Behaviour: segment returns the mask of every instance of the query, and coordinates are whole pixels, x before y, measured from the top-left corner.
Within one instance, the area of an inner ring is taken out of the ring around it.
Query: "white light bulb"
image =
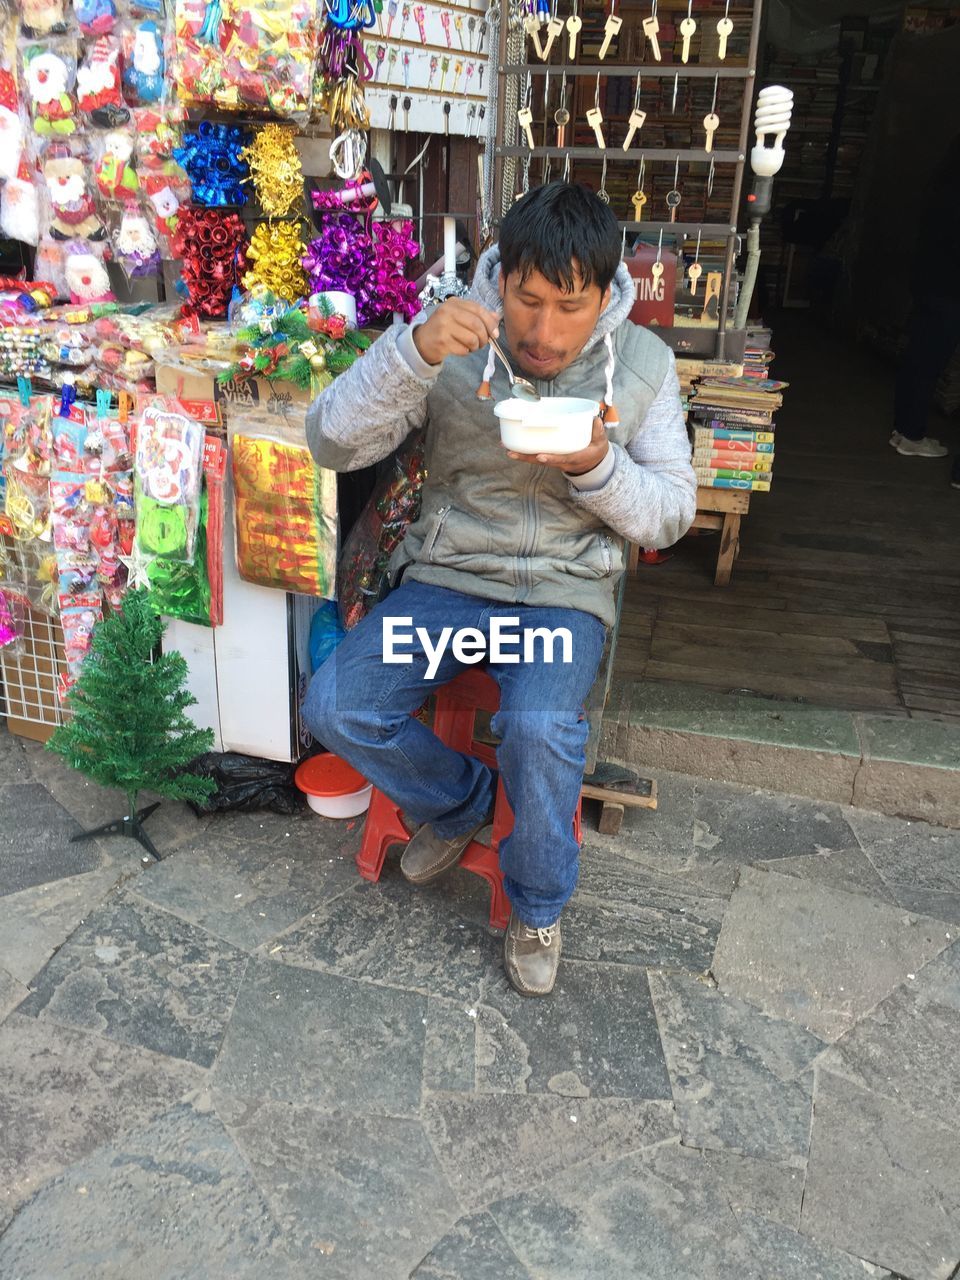
[[[791,121],[794,92],[782,86],[774,85],[762,89],[758,94],[755,116],[756,144],[751,151],[751,167],[758,176],[771,177],[780,171],[784,160],[783,142]],[[772,146],[766,146],[766,137],[771,134],[775,136]]]

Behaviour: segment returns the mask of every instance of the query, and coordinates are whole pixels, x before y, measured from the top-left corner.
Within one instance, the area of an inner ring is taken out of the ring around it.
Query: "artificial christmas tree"
[[[127,815],[72,838],[76,841],[118,833],[136,838],[156,859],[160,857],[141,824],[159,805],[155,804],[137,812],[137,795],[143,788],[170,798],[201,802],[215,789],[214,780],[188,772],[188,764],[213,747],[213,731],[197,728],[184,712],[197,701],[184,687],[188,667],[182,654],[158,652],[165,627],[144,589],[127,592],[121,610],[107,616],[94,630],[91,648],[69,697],[69,720],[56,731],[47,746],[99,784],[124,791],[128,802]]]

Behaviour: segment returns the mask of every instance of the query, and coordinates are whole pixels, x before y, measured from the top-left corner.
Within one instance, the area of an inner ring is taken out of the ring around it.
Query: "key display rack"
[[[678,254],[676,324],[657,331],[675,349],[729,359],[742,356],[743,336],[730,326],[737,290],[738,223],[756,82],[762,0],[640,0],[502,0],[491,38],[497,121],[491,168],[494,219],[499,219],[527,187],[560,176],[592,186],[613,208],[624,234],[625,257],[638,239]],[[707,316],[708,283],[718,301]],[[683,323],[702,311],[697,324]]]

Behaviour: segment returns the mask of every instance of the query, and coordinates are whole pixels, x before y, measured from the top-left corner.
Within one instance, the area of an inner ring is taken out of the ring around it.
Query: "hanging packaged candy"
[[[97,474],[99,469],[98,459],[87,452],[85,443],[88,433],[88,428],[85,417],[62,417],[58,415],[52,421],[54,467],[57,471],[74,474]]]
[[[73,0],[75,14],[81,33],[88,38],[98,37],[109,34],[114,29],[117,19],[117,8],[112,0]]]
[[[67,0],[20,0],[19,5],[21,27],[24,35],[32,39],[49,35],[65,33],[69,29],[70,17]]]
[[[138,205],[140,193],[140,182],[132,161],[134,146],[134,135],[129,129],[119,129],[107,133],[98,142],[94,162],[94,177],[98,194],[105,204]]]
[[[24,130],[15,78],[11,70],[0,68],[0,180],[8,180],[14,178],[17,174],[24,142]]]
[[[26,632],[25,601],[20,594],[8,588],[0,588],[0,647],[8,654],[18,654],[22,648],[22,641]]]
[[[5,513],[12,524],[17,538],[48,540],[50,535],[50,523],[51,513],[49,476],[21,471],[8,460],[4,465],[6,482]]]
[[[122,212],[120,224],[113,236],[114,259],[121,267],[130,280],[158,274],[162,265],[157,239],[146,215],[138,208],[127,208]]]
[[[187,416],[174,398],[153,397],[143,400],[139,409],[135,474],[136,496],[136,543],[141,554],[190,563],[193,559],[200,497],[200,468],[204,437],[203,426]]]
[[[119,39],[103,36],[90,45],[77,71],[77,107],[84,117],[99,128],[114,129],[130,121],[130,109],[125,105],[121,88],[120,60],[121,52]]]
[[[248,193],[244,185],[250,172],[242,154],[251,136],[239,127],[203,121],[195,129],[184,134],[183,145],[174,149],[174,157],[186,172],[191,182],[193,203],[209,207],[242,206],[247,202]]]
[[[52,449],[51,418],[53,399],[50,395],[32,396],[26,405],[10,406],[11,411],[5,418],[5,466],[15,466],[18,471],[49,477]]]
[[[230,435],[235,501],[235,533],[238,571],[245,580],[267,587],[328,598],[334,595],[336,535],[336,473],[318,467],[306,446],[284,439],[280,428],[264,433],[255,411],[231,411]]]
[[[148,156],[171,157],[175,147],[181,144],[182,108],[177,104],[165,103],[133,108],[132,112],[135,141],[135,151],[138,157]]]
[[[191,198],[190,182],[184,170],[175,160],[146,156],[141,159],[138,170],[143,192],[147,200],[162,256],[166,258],[171,256],[173,239],[177,232],[181,217]]]
[[[162,22],[149,18],[125,27],[122,34],[124,68],[122,81],[125,100],[131,106],[140,106],[159,103],[163,99],[165,86],[165,54]]]
[[[246,266],[245,249],[246,236],[244,224],[237,214],[211,209],[191,208],[183,211],[172,247],[174,256],[182,261],[182,278],[187,290],[187,300],[182,313],[211,318],[225,318],[233,290],[239,286]]]
[[[64,699],[79,677],[84,660],[90,650],[95,627],[103,619],[102,606],[98,593],[82,597],[72,597],[70,602],[60,611],[64,638],[64,653],[67,669],[58,686],[59,696]]]
[[[35,131],[40,138],[71,135],[77,131],[78,125],[74,95],[76,80],[75,46],[66,41],[49,41],[45,43],[25,46],[22,51],[23,78],[22,82],[24,95]]]
[[[64,247],[63,273],[72,303],[90,303],[115,300],[104,261],[103,246],[80,240],[68,242]]]
[[[88,557],[90,550],[90,524],[92,513],[86,498],[86,478],[82,476],[71,476],[60,474],[50,480],[50,492],[54,545],[57,552],[67,552],[76,557]]]
[[[80,240],[99,241],[105,239],[106,231],[97,213],[92,191],[88,183],[85,161],[79,156],[72,154],[67,143],[56,142],[50,144],[43,156],[41,171],[46,187],[50,208],[48,234],[55,240]]]

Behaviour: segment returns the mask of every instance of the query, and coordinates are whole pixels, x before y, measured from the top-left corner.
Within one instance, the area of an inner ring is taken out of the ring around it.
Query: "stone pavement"
[[[254,814],[200,820],[168,803],[149,822],[164,861],[141,869],[138,847],[123,840],[69,845],[69,835],[121,812],[120,804],[38,747],[0,733],[0,1275],[7,1280],[818,1280],[889,1276],[945,1280],[960,1273],[960,834],[848,808],[662,774],[660,811],[632,813],[617,839],[587,831],[581,885],[564,918],[565,957],[553,999],[525,1002],[505,985],[482,884],[461,871],[427,891],[407,886],[392,858],[379,885],[361,883],[352,864],[361,825]]]

